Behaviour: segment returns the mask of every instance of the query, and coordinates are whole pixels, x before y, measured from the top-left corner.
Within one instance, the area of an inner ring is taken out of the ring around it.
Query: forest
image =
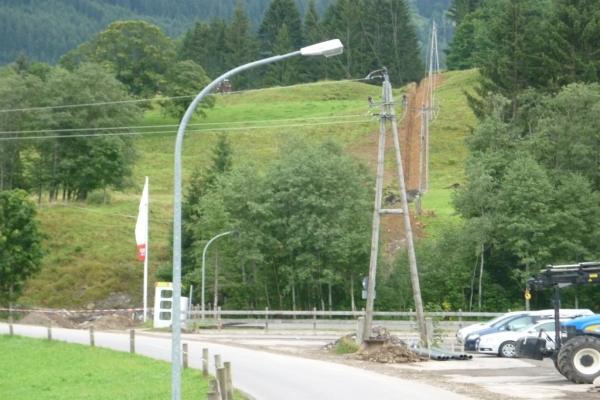
[[[8,0],[0,0],[0,66],[13,62],[21,53],[34,61],[55,64],[61,56],[74,49],[80,44],[89,40],[96,34],[106,29],[110,24],[119,20],[133,20],[144,21],[160,27],[166,35],[173,39],[177,40],[198,21],[209,23],[215,17],[227,23],[231,23],[238,0],[177,0],[175,8],[172,0],[47,0],[42,2],[33,0],[14,1]],[[436,19],[440,28],[440,48],[445,47],[451,38],[453,31],[452,25],[444,13],[449,4],[449,0],[408,0],[408,4],[422,47],[426,48],[429,36],[430,20]],[[243,6],[253,31],[257,31],[271,0],[242,0]],[[313,0],[316,13],[322,18],[330,4],[336,2],[329,0]],[[293,0],[303,18],[309,10],[310,0]],[[348,4],[353,8],[361,8],[363,1],[356,0]],[[388,12],[385,8],[380,7],[375,13]]]
[[[596,39],[600,31],[600,0],[451,0],[447,13],[457,29],[446,53],[449,70],[477,69],[476,83],[461,94],[478,120],[469,128],[463,183],[451,196],[456,218],[435,236],[418,242],[417,249],[424,301],[429,310],[503,310],[524,308],[525,281],[545,265],[597,260],[600,255],[599,233],[600,209],[600,53]],[[325,80],[356,80],[385,64],[396,86],[422,80],[425,73],[420,42],[405,0],[337,1],[329,3],[321,17],[316,2],[309,2],[304,15],[293,0],[272,0],[256,30],[242,2],[236,4],[230,23],[220,18],[196,22],[175,42],[159,27],[144,21],[118,21],[61,56],[56,66],[21,57],[1,70],[0,109],[42,108],[32,114],[3,113],[0,147],[0,189],[23,189],[40,199],[86,202],[89,193],[118,191],[131,186],[132,169],[139,154],[127,136],[99,135],[112,127],[131,127],[141,122],[151,107],[135,101],[161,96],[163,114],[178,120],[190,102],[184,98],[196,93],[210,80],[233,67],[272,54],[281,54],[327,38],[340,37],[346,52],[336,59],[291,59],[231,80],[234,90],[286,86]],[[234,265],[220,273],[222,289],[213,291],[214,302],[232,308],[353,309],[359,281],[368,259],[373,176],[335,142],[309,143],[289,138],[266,168],[237,162],[228,135],[220,135],[212,150],[211,164],[195,171],[184,197],[184,284],[197,286],[201,251],[214,234],[238,228],[245,233],[238,240],[221,243],[213,265]],[[377,309],[413,308],[412,301],[399,295],[410,290],[406,255],[401,251],[388,267],[392,271],[379,282]],[[564,307],[580,305],[599,310],[598,287],[577,287],[564,290]],[[90,104],[107,102],[107,108],[43,108],[49,105]],[[31,142],[15,140],[24,131],[47,138]],[[167,256],[156,276],[168,280],[170,267]],[[198,113],[210,113],[217,99],[209,96]],[[548,293],[538,295],[537,306],[547,308]],[[377,14],[383,6],[393,12]],[[99,137],[85,137],[90,130]]]

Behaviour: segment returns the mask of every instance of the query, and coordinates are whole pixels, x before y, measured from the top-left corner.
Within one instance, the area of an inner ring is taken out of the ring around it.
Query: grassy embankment
[[[13,400],[48,399],[92,399],[96,400],[109,399],[163,399],[170,398],[171,388],[171,363],[153,359],[138,355],[94,347],[15,336],[0,335],[0,351],[2,358],[0,365],[0,398]],[[204,399],[209,391],[208,381],[203,378],[201,371],[185,368],[182,372],[181,387],[182,399]],[[235,391],[235,399],[240,400],[245,397]]]
[[[21,303],[37,306],[78,308],[103,298],[112,292],[128,292],[140,305],[143,263],[137,261],[134,231],[141,190],[145,176],[150,176],[150,282],[154,281],[151,274],[161,265],[169,262],[169,230],[172,224],[173,154],[178,121],[164,116],[159,110],[147,112],[143,124],[147,133],[135,139],[140,157],[135,172],[135,180],[141,187],[124,193],[111,193],[111,204],[101,205],[72,203],[67,205],[41,203],[39,210],[42,228],[51,238],[45,243],[49,251],[44,261],[43,271],[29,282]],[[188,128],[183,147],[184,191],[186,186],[186,179],[195,168],[209,165],[217,133],[227,131],[235,154],[235,163],[251,160],[264,167],[276,153],[279,144],[289,136],[300,136],[313,142],[335,137],[350,152],[365,148],[370,133],[378,131],[378,123],[365,116],[369,109],[366,100],[368,95],[378,95],[380,87],[354,82],[335,82],[255,91],[238,94],[218,96],[215,108],[208,111],[208,118],[195,117]],[[451,218],[450,191],[444,188],[462,179],[462,163],[466,153],[463,141],[468,132],[466,125],[475,122],[460,91],[471,86],[475,77],[474,71],[445,73],[445,83],[437,89],[436,96],[443,108],[431,129],[431,155],[430,192],[424,197],[423,208],[437,211],[437,217],[423,217],[432,235]],[[399,97],[403,90],[397,89],[394,96]]]
[[[471,89],[475,85],[478,74],[474,69],[468,71],[444,72],[444,84],[436,88],[435,99],[442,108],[430,127],[430,178],[429,191],[423,198],[422,209],[435,211],[436,215],[421,215],[420,220],[426,225],[426,233],[428,237],[435,237],[444,225],[458,222],[458,218],[453,215],[454,211],[451,205],[452,194],[453,190],[448,188],[455,183],[464,184],[464,161],[468,152],[464,140],[470,135],[468,126],[476,126],[475,116],[467,105],[463,91]]]

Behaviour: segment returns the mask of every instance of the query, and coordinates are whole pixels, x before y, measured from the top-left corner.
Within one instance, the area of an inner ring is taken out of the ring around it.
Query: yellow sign
[[[525,293],[525,298],[526,300],[530,300],[531,299],[531,295],[529,291],[529,289],[527,289]]]

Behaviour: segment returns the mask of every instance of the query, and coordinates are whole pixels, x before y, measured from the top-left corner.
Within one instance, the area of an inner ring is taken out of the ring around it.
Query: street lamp
[[[205,315],[205,259],[207,250],[210,244],[217,239],[221,237],[232,233],[235,237],[239,235],[239,231],[235,230],[223,233],[222,233],[212,238],[206,245],[203,251],[202,262],[202,284],[201,297],[202,307],[201,317],[204,321]]]
[[[297,51],[283,55],[275,56],[243,65],[221,75],[202,90],[189,106],[181,121],[176,139],[174,169],[174,215],[173,238],[173,305],[172,334],[172,400],[180,400],[181,396],[181,315],[179,311],[181,306],[181,220],[182,192],[181,188],[182,162],[182,149],[183,139],[186,127],[196,107],[221,81],[248,69],[282,60],[297,55],[311,56],[316,55],[323,55],[327,57],[342,54],[343,46],[339,38],[309,46]]]

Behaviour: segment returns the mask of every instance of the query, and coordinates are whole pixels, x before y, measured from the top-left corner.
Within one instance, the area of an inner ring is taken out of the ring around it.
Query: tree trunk
[[[217,246],[215,253],[215,274],[214,295],[214,310],[217,310],[218,304],[218,248]]]
[[[292,298],[292,310],[295,311],[296,311],[296,295],[295,284],[293,281],[291,286]],[[295,320],[295,315],[294,318]]]
[[[525,303],[526,311],[529,311],[530,309],[530,300],[527,298],[525,298]],[[525,267],[526,276],[529,276],[529,264],[527,263]]]
[[[329,307],[329,311],[332,311],[332,285],[330,282],[328,285],[328,297]]]
[[[278,295],[280,306],[280,310],[283,310],[283,296],[281,292],[280,287],[278,276],[277,269],[275,265],[273,265],[274,272],[275,278],[276,287]]]
[[[484,245],[482,242],[481,247],[481,260],[480,271],[479,282],[478,305],[480,311],[482,308],[482,281],[483,277],[484,261]]]
[[[350,287],[351,303],[351,309],[354,313],[356,310],[354,293],[354,286],[353,275],[351,275],[350,277],[351,289]]]
[[[11,282],[9,289],[9,313],[10,321],[13,321],[13,297],[14,289],[13,282]]]
[[[266,281],[265,282],[264,287],[266,299],[267,306],[270,310],[271,308],[269,299],[268,288]]]
[[[472,309],[474,293],[474,284],[477,268],[478,257],[476,257],[476,260],[475,265],[473,271],[471,282],[471,290],[469,304],[469,310],[471,313]]]

